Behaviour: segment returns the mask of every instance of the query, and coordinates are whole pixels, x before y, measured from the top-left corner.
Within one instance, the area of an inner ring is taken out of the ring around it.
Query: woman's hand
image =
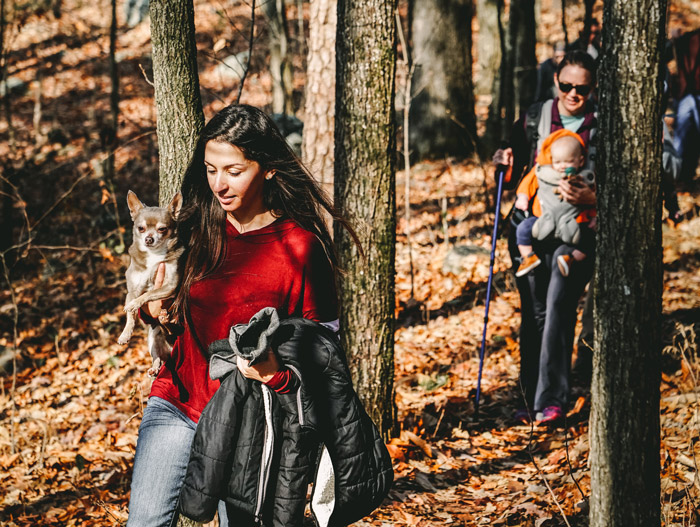
[[[151,318],[158,318],[161,316],[161,312],[163,308],[163,300],[158,300],[149,302],[141,307]],[[166,268],[165,263],[161,262],[158,266],[154,278],[153,288],[156,289],[162,286],[164,281]]]
[[[518,209],[523,211],[527,211],[529,207],[529,202],[528,198],[526,194],[517,194],[517,197],[514,206]]]
[[[167,310],[170,306],[172,302],[171,298],[163,300],[158,300],[149,302],[141,307],[150,317],[158,320],[169,333],[176,333],[173,329],[174,325]],[[164,281],[166,269],[165,263],[160,263],[156,270],[153,287],[155,289],[161,287]]]
[[[498,149],[494,154],[492,160],[495,165],[513,166],[513,153],[512,148],[505,148],[503,149]]]
[[[575,205],[596,205],[596,193],[594,189],[587,184],[579,176],[575,176],[568,179],[561,179],[558,187],[560,195],[565,201]]]
[[[244,377],[264,383],[268,382],[280,369],[280,365],[276,355],[269,348],[265,359],[251,366],[249,365],[249,361],[240,357],[237,357],[237,366],[239,370]]]

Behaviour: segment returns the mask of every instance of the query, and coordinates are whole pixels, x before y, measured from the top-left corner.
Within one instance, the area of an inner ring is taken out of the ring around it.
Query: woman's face
[[[570,64],[564,67],[557,77],[555,74],[554,80],[558,90],[558,97],[563,108],[560,109],[564,115],[575,116],[580,115],[584,110],[586,101],[593,88],[591,75],[589,71],[577,65]],[[585,93],[579,94],[579,89]],[[569,90],[565,92],[562,88]]]
[[[263,185],[265,179],[271,177],[272,173],[267,171],[263,171],[258,163],[247,159],[239,148],[228,143],[211,140],[206,144],[204,160],[209,187],[225,211],[233,215],[238,221],[246,221],[258,214],[266,212],[263,200]]]

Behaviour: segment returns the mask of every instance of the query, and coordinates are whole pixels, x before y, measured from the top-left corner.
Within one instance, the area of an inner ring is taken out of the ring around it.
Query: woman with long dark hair
[[[333,208],[328,198],[287,144],[275,125],[263,111],[248,105],[229,105],[206,124],[182,184],[183,205],[177,230],[187,249],[181,284],[170,309],[171,317],[178,321],[182,329],[174,344],[172,355],[155,379],[141,424],[134,463],[128,527],[173,526],[177,520],[177,501],[187,465],[192,441],[200,414],[221,383],[209,379],[206,349],[212,342],[227,337],[231,326],[246,323],[263,308],[274,307],[282,317],[304,317],[338,330],[335,284],[336,256],[323,211],[354,233]],[[237,367],[246,378],[257,380],[281,394],[295,390],[295,377],[279,363],[274,353],[268,353],[266,358],[252,366],[240,358]],[[145,318],[157,316],[162,307],[155,301],[141,315]],[[220,525],[228,525],[223,507],[219,507]]]

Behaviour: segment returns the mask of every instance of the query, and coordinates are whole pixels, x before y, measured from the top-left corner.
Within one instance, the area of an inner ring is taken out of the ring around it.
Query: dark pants
[[[567,406],[569,391],[569,377],[575,329],[578,301],[593,273],[594,254],[590,253],[584,261],[574,263],[568,278],[561,275],[556,262],[556,256],[571,252],[572,247],[564,244],[543,243],[535,241],[533,248],[543,262],[526,276],[515,279],[521,298],[521,315],[520,342],[521,364],[520,378],[528,406],[532,409],[539,411],[549,406]],[[512,256],[518,255],[514,229],[510,229],[509,246]]]
[[[673,145],[682,161],[679,180],[689,182],[694,178],[700,154],[700,150],[696,147],[700,139],[700,95],[688,94],[679,101],[676,114],[675,128],[675,132],[673,140]]]

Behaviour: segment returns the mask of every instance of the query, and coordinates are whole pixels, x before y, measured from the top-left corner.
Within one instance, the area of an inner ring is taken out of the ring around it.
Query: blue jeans
[[[535,216],[530,216],[522,221],[517,227],[516,232],[516,241],[518,245],[532,246],[533,242],[532,230],[534,223],[539,219]]]
[[[133,470],[127,527],[173,527],[177,525],[177,508],[180,489],[184,479],[189,459],[190,451],[196,428],[196,424],[170,402],[153,396],[149,400],[140,425]],[[221,501],[219,507],[219,522],[221,527],[229,527],[224,505]]]

